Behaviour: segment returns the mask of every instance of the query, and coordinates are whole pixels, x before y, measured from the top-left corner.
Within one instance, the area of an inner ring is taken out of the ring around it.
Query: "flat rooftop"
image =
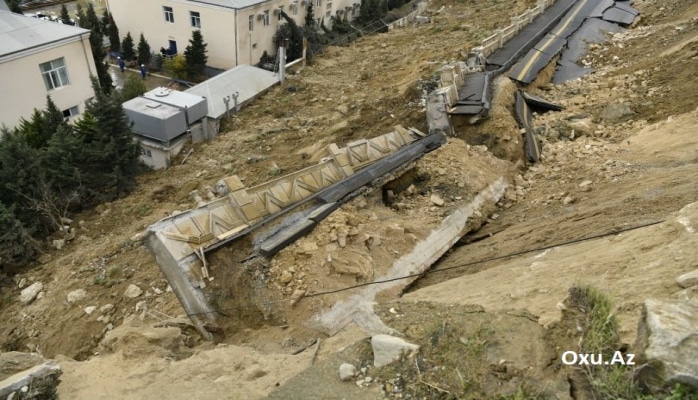
[[[141,97],[137,97],[124,103],[123,104],[123,108],[128,111],[133,111],[156,118],[165,120],[182,112],[179,108]]]
[[[0,58],[16,53],[78,36],[82,34],[89,34],[89,30],[76,27],[55,22],[47,21],[18,14],[7,11],[0,10]]]

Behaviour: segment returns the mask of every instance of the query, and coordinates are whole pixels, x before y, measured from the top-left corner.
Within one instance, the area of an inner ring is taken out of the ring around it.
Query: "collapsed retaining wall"
[[[211,330],[215,330],[216,311],[209,304],[203,291],[209,281],[213,279],[208,272],[206,254],[260,227],[280,218],[288,212],[313,200],[326,206],[303,221],[306,225],[297,225],[295,234],[292,229],[286,236],[268,241],[262,245],[262,251],[271,254],[305,231],[339,205],[348,194],[413,160],[441,144],[443,136],[438,133],[427,136],[413,128],[407,129],[397,126],[394,131],[371,139],[354,142],[341,149],[334,144],[327,146],[328,156],[318,164],[251,188],[245,187],[237,176],[223,178],[215,189],[223,197],[181,214],[164,219],[149,227],[146,243],[185,310],[198,330],[208,339],[212,338]]]

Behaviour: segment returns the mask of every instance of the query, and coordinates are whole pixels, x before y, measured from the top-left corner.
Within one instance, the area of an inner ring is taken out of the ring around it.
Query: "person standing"
[[[124,61],[121,57],[118,57],[118,64],[120,69],[123,74],[124,72],[125,67],[125,63]]]
[[[144,64],[141,64],[140,68],[142,79],[145,80],[146,76],[147,73],[146,68]]]

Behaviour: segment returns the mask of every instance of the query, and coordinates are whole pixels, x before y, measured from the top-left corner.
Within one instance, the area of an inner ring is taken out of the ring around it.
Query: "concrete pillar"
[[[541,14],[546,9],[547,5],[547,1],[545,0],[537,0],[537,6],[538,8],[539,6]]]
[[[501,29],[497,29],[495,32],[497,39],[497,48],[499,48],[503,47],[504,42],[503,37],[503,30]]]
[[[527,20],[527,24],[533,23],[532,22],[534,17],[533,13],[531,9],[528,9],[526,12]]]
[[[521,24],[519,16],[513,16],[515,17],[511,17],[511,24],[514,28],[516,33],[519,33],[520,31],[520,26]]]
[[[468,71],[468,67],[466,63],[467,62],[460,61],[458,62],[457,63],[458,67],[460,70],[460,75],[463,82],[464,82],[465,76],[467,75]]]
[[[454,82],[454,67],[449,65],[448,65],[441,68],[440,76],[441,86],[442,88],[447,87],[453,84]]]
[[[286,58],[285,46],[282,44],[279,48],[279,81],[283,84],[285,80],[285,76]]]
[[[460,66],[457,62],[453,64],[453,68],[454,82],[456,89],[461,88],[464,82],[463,77],[463,72]]]

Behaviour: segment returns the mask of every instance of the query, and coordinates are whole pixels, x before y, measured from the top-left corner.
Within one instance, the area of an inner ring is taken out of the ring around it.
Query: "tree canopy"
[[[136,59],[136,54],[134,45],[134,41],[129,31],[123,40],[121,44],[121,52],[125,60],[131,61]]]
[[[0,268],[13,268],[29,263],[46,236],[61,229],[62,219],[74,212],[104,201],[110,201],[127,193],[135,187],[135,178],[141,167],[139,162],[140,148],[133,138],[129,122],[121,105],[121,95],[116,91],[106,95],[101,89],[97,80],[93,78],[95,97],[86,104],[86,110],[73,125],[66,124],[62,114],[48,96],[45,110],[37,110],[13,129],[3,128],[0,143]]]
[[[137,50],[138,63],[148,65],[151,59],[151,51],[150,46],[144,37],[144,36],[141,32]]]
[[[204,43],[203,36],[199,30],[193,30],[191,39],[189,40],[189,44],[186,48],[184,54],[186,65],[186,72],[189,78],[193,79],[203,74],[207,63],[207,43]]]

